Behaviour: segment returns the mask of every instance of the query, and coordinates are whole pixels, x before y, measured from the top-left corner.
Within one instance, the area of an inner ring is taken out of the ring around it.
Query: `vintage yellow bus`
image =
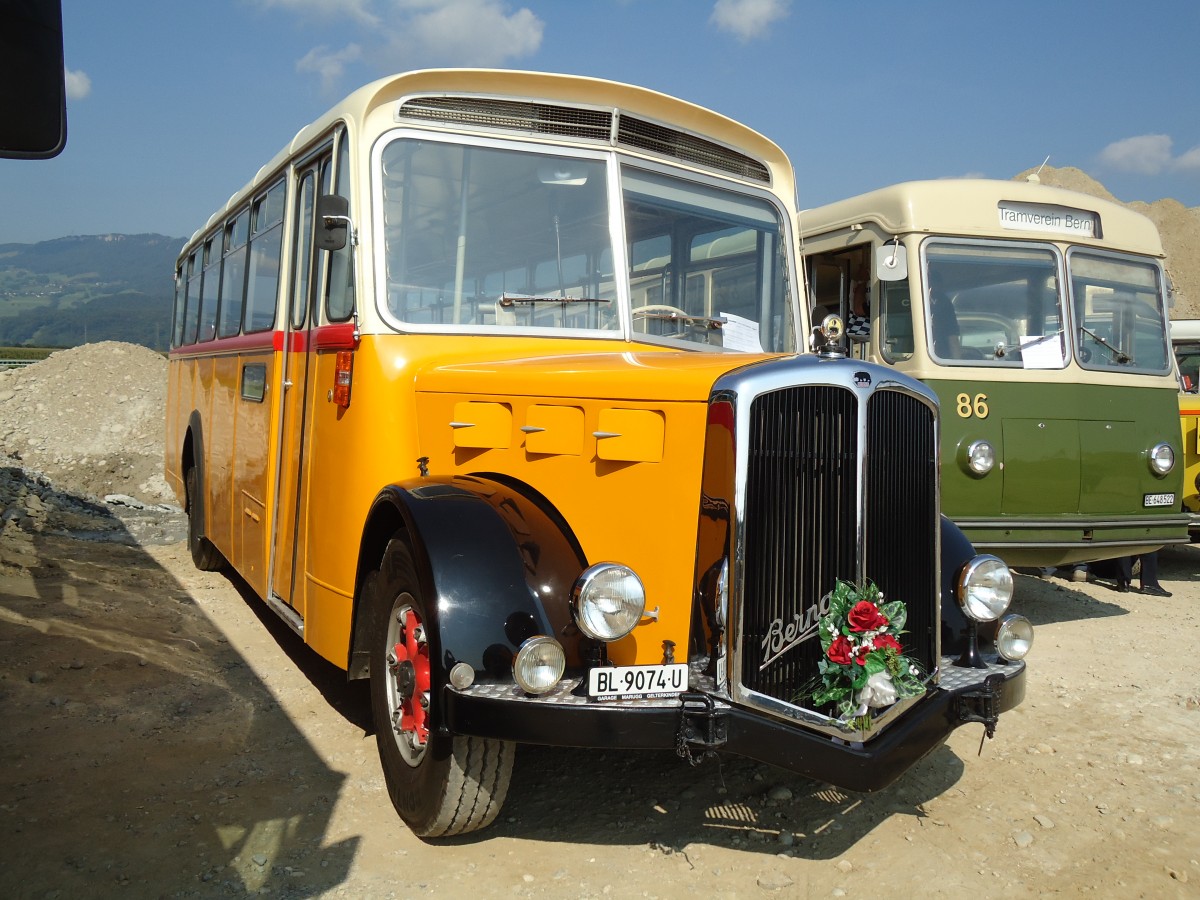
[[[395,807],[416,834],[433,838],[487,826],[504,802],[516,744],[673,749],[690,760],[729,750],[862,791],[886,785],[967,721],[988,729],[1023,696],[1029,621],[1007,612],[1013,579],[1000,559],[978,555],[937,510],[937,401],[925,386],[891,370],[847,359],[834,349],[835,318],[819,330],[821,354],[804,353],[809,333],[798,302],[793,167],[770,140],[714,112],[646,89],[587,78],[509,71],[440,70],[403,74],[364,86],[304,129],[198,230],[179,255],[169,390],[165,471],[188,508],[192,557],[205,570],[228,565],[321,656],[369,683],[381,763]],[[877,612],[831,649],[852,598]]]
[[[1195,319],[1171,320],[1170,330],[1173,349],[1180,381],[1179,408],[1182,437],[1184,467],[1183,490],[1183,509],[1189,520],[1189,534],[1192,541],[1200,541],[1200,320]]]
[[[943,512],[958,524],[977,548],[1000,556],[1013,566],[1049,567],[1141,553],[1188,539],[1181,507],[1181,462],[1175,379],[1168,345],[1163,248],[1151,220],[1112,202],[1036,183],[1011,181],[945,180],[901,184],[800,213],[799,227],[811,306],[848,316],[855,354],[915,377],[937,392],[943,411],[941,444]]]

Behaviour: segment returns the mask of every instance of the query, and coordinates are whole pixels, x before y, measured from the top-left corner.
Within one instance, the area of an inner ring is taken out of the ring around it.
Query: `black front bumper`
[[[885,788],[946,739],[960,725],[979,721],[991,732],[1000,713],[1019,705],[1025,694],[1025,664],[993,665],[986,669],[951,669],[944,662],[941,683],[865,743],[852,732],[838,738],[816,731],[797,722],[731,704],[720,698],[694,692],[667,700],[591,702],[564,689],[535,699],[510,686],[482,685],[463,690],[445,689],[445,727],[452,733],[555,746],[619,749],[673,749],[685,757],[711,750],[725,751],[779,767],[850,790],[868,792]]]

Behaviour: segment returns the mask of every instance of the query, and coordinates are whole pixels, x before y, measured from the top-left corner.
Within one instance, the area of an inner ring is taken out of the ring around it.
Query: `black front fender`
[[[524,494],[517,486],[482,477],[462,476],[389,485],[380,492],[373,504],[364,536],[364,556],[370,557],[369,546],[380,546],[379,534],[387,533],[384,542],[400,529],[411,548],[430,622],[438,637],[435,681],[442,684],[450,669],[460,661],[473,666],[479,678],[510,679],[513,654],[527,638],[541,634],[553,636],[565,645],[569,665],[578,659],[578,640],[569,613],[570,588],[588,563],[565,524],[540,497]],[[356,633],[355,646],[363,644]]]

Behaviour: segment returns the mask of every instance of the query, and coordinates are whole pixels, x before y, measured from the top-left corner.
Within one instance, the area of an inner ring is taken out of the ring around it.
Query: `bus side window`
[[[201,291],[200,321],[198,335],[198,341],[208,341],[215,337],[221,265],[221,234],[219,232],[204,244],[204,258],[203,281]]]
[[[347,321],[354,314],[355,301],[352,242],[348,241],[340,250],[330,253],[325,299],[326,315],[329,322]],[[349,167],[349,142],[346,133],[341,133],[337,155],[335,194],[350,199]],[[355,212],[351,204],[350,218],[357,223]]]
[[[178,265],[175,275],[174,316],[171,346],[176,347],[181,346],[184,323],[184,314],[186,283],[183,267]]]
[[[913,357],[914,345],[912,312],[908,282],[881,282],[881,306],[879,314],[880,339],[879,346],[884,359],[890,363],[905,361]]]
[[[256,201],[253,208],[252,235],[250,239],[250,270],[248,279],[244,329],[247,333],[269,330],[275,322],[280,276],[280,257],[282,245],[282,224],[285,205],[285,183],[281,180],[271,187],[267,194]]]
[[[224,235],[224,253],[222,273],[221,301],[218,318],[218,336],[223,338],[237,335],[240,330],[245,287],[244,278],[245,274],[246,244],[248,236],[249,210],[243,210],[234,220],[226,225]]]
[[[199,322],[202,261],[201,250],[197,249],[189,257],[187,267],[186,318],[182,342],[186,344],[192,344],[196,342]]]

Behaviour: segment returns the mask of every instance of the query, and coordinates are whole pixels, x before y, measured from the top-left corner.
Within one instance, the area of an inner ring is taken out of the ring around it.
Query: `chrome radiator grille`
[[[928,665],[933,664],[938,587],[936,583],[936,466],[934,413],[923,401],[899,391],[880,390],[869,396],[865,418],[860,415],[858,395],[845,387],[803,385],[765,393],[752,400],[746,464],[747,484],[743,510],[745,570],[741,608],[741,687],[793,705],[800,690],[816,676],[822,648],[816,635],[772,660],[764,642],[775,620],[787,624],[803,616],[841,579],[855,581],[864,575],[876,582],[888,597],[905,600],[909,616],[904,649]],[[859,477],[864,501],[860,513]]]

